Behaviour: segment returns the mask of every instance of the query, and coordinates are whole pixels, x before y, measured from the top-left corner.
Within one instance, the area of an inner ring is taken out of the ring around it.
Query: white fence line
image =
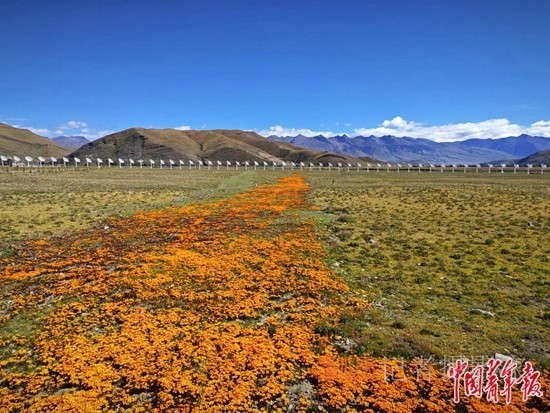
[[[225,166],[224,170],[292,170],[323,170],[335,172],[396,173],[410,173],[417,172],[432,173],[436,172],[463,173],[509,173],[544,174],[547,164],[535,165],[531,164],[523,165],[513,164],[509,165],[503,164],[498,165],[486,164],[469,165],[459,164],[448,165],[444,164],[409,164],[405,166],[399,163],[393,164],[389,163],[381,164],[339,162],[335,164],[331,162],[305,162],[281,161],[277,162],[259,161],[198,160],[148,159],[119,158],[115,160],[108,157],[106,161],[100,158],[84,157],[84,161],[77,157],[70,159],[66,157],[59,159],[55,157],[41,157],[33,158],[29,156],[22,158],[15,156],[11,157],[0,155],[0,167],[8,168],[85,168],[106,168],[117,167],[117,169],[141,169],[145,168],[152,169],[214,169],[219,170],[221,165]]]

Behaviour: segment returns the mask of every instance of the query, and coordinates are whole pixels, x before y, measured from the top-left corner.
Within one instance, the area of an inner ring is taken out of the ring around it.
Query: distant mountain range
[[[0,155],[7,156],[17,156],[21,157],[28,156],[34,157],[41,156],[47,157],[48,156],[60,157],[68,154],[69,151],[61,147],[51,140],[45,137],[40,136],[26,129],[16,128],[8,124],[0,123]]]
[[[188,130],[131,128],[90,142],[83,136],[61,136],[49,139],[27,130],[0,123],[0,156],[52,156],[59,157],[69,155],[108,158],[136,159],[143,158],[183,160],[258,161],[279,162],[284,161],[325,163],[375,161],[448,164],[505,163],[535,164],[550,163],[550,138],[525,135],[498,139],[471,139],[463,141],[438,143],[428,139],[388,136],[379,137],[369,136],[352,137],[341,135],[328,138],[321,135],[312,137],[300,135],[289,137],[272,136],[265,138],[253,132],[238,130]]]
[[[357,157],[368,156],[388,162],[410,162],[471,164],[501,160],[514,161],[537,152],[550,149],[550,138],[525,135],[496,139],[470,139],[462,141],[438,143],[428,139],[405,137],[385,136],[381,137],[369,136],[350,137],[346,135],[341,135],[327,138],[321,135],[312,137],[307,137],[300,135],[289,137],[281,137],[273,135],[268,137],[272,140],[286,142],[311,149],[328,151]]]
[[[90,142],[86,137],[82,136],[59,136],[50,139],[58,145],[72,152],[73,151]]]
[[[193,161],[200,160],[278,162],[284,161],[325,163],[329,162],[358,161],[349,155],[339,154],[302,148],[289,143],[270,140],[255,133],[239,130],[187,130],[131,128],[88,143],[72,153],[73,156],[81,157],[90,156],[103,158],[142,159],[155,159]]]

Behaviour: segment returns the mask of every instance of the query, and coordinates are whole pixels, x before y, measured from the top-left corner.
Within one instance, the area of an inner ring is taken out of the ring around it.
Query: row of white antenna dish
[[[413,165],[409,163],[404,166],[400,163],[394,164],[388,163],[384,164],[378,163],[374,166],[367,162],[363,167],[361,163],[356,163],[355,166],[350,163],[343,163],[339,162],[335,164],[329,162],[325,164],[319,162],[316,166],[313,162],[308,162],[309,165],[303,162],[289,162],[281,161],[280,164],[273,162],[269,165],[268,161],[263,161],[263,165],[256,161],[252,163],[246,161],[242,162],[236,161],[204,161],[200,160],[196,161],[189,160],[187,166],[191,168],[195,167],[199,169],[204,166],[210,168],[215,165],[219,168],[224,165],[228,168],[233,165],[238,169],[239,166],[249,167],[253,165],[255,169],[259,166],[263,166],[265,170],[269,166],[273,168],[280,167],[283,169],[288,166],[292,169],[298,167],[302,170],[304,167],[315,168],[327,168],[330,170],[334,168],[338,169],[345,168],[349,169],[354,168],[358,170],[367,168],[365,170],[376,169],[378,173],[382,169],[386,169],[388,173],[393,167],[398,173],[401,169],[405,169],[409,172],[416,167],[419,172],[423,169],[428,169],[431,173],[432,169],[440,168],[441,172],[448,167],[452,168],[452,172],[462,167],[465,173],[468,167],[476,167],[476,172],[482,167],[481,164],[471,165],[463,165],[453,164],[449,165],[441,164],[436,165],[431,163],[426,165],[420,164]],[[49,157],[49,160],[39,155],[36,159],[38,166],[42,166],[48,163],[53,166],[58,165],[68,166],[70,163],[70,159],[66,157],[59,159],[55,157]],[[25,165],[19,156],[8,157],[0,155],[1,166],[11,162],[12,166]],[[137,163],[141,167],[148,164],[151,169],[158,163],[154,160],[150,158],[148,162],[142,159],[134,160],[128,158],[128,165],[130,168]],[[159,159],[158,164],[161,169],[167,165],[171,168],[178,166],[181,168],[186,165],[183,160],[176,161],[169,159],[167,164],[163,159]],[[89,157],[85,157],[84,163],[88,166],[95,163],[99,169],[105,162],[100,158],[93,159]],[[125,160],[118,158],[116,162],[111,158],[107,158],[106,163],[110,168],[113,165],[117,165],[121,168],[126,164]],[[508,165],[503,163],[497,166],[489,163],[487,166],[489,174],[493,168],[500,168],[502,173]],[[30,166],[34,159],[30,156],[24,156],[26,166]],[[73,157],[74,167],[82,163],[81,159],[77,157]],[[533,168],[533,164],[527,164],[528,173]],[[514,172],[521,166],[518,164],[513,164]],[[540,164],[541,172],[548,166],[544,164]]]

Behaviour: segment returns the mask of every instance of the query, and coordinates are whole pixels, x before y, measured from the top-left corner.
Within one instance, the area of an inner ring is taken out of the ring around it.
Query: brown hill
[[[530,164],[536,165],[543,164],[550,165],[550,150],[543,150],[545,151],[540,151],[530,155],[517,161],[517,163],[521,165]]]
[[[17,128],[0,122],[0,155],[8,156],[31,156],[33,157],[42,156],[46,157],[51,156],[59,157],[67,155],[69,152],[65,149],[59,146],[49,139],[38,135],[28,130]]]
[[[272,141],[253,132],[238,130],[206,130],[202,131],[192,130],[184,131],[169,129],[154,129],[133,128],[112,134],[83,146],[73,153],[74,156],[91,156],[103,158],[162,159],[185,160],[240,161],[277,162],[283,161],[306,162],[356,162],[355,158],[345,155],[316,151],[303,148],[284,142]]]

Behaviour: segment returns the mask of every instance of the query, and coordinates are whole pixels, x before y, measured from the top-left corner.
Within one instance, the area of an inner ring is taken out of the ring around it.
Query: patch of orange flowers
[[[38,241],[21,248],[17,256],[1,263],[2,293],[0,359],[0,412],[63,412],[255,412],[259,411],[404,412],[446,412],[539,411],[548,407],[548,399],[537,399],[526,405],[516,393],[511,406],[494,405],[478,400],[466,399],[456,406],[452,400],[452,385],[435,371],[430,380],[388,381],[384,371],[399,363],[362,356],[343,357],[331,336],[319,334],[314,327],[345,312],[359,311],[368,304],[355,296],[327,267],[322,245],[316,239],[314,226],[296,213],[308,207],[304,199],[308,188],[302,176],[290,176],[273,185],[261,187],[233,198],[209,204],[137,213],[130,218],[109,220],[103,228],[60,238]],[[32,331],[19,335],[16,326],[32,325]],[[413,372],[415,360],[405,367]]]

